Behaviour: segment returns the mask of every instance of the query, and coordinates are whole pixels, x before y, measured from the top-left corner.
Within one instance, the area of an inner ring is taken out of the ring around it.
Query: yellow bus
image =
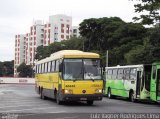
[[[102,100],[103,94],[103,86],[102,73],[100,65],[100,58],[99,54],[80,51],[78,50],[63,50],[52,54],[48,57],[37,62],[36,65],[35,77],[36,81],[36,90],[42,99],[44,99],[47,97],[51,98],[56,99],[57,104],[61,104],[64,101],[86,101],[88,105],[92,105],[95,100]]]

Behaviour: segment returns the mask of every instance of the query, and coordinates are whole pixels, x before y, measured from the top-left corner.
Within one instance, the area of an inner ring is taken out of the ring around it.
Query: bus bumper
[[[88,101],[93,100],[91,101],[95,100],[99,101],[97,100],[102,100],[103,96],[103,94],[84,94],[86,95],[82,94],[80,95],[76,94],[72,95],[73,94],[66,94],[62,96],[62,100],[65,101]]]

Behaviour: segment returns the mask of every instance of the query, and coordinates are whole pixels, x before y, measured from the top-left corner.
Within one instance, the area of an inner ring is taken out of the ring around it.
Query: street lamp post
[[[108,49],[106,52],[106,67],[108,67]]]

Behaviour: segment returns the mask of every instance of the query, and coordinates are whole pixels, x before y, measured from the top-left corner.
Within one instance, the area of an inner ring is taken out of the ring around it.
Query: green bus
[[[152,66],[151,80],[150,87],[150,99],[153,101],[159,102],[160,104],[160,62],[158,63],[153,63]]]
[[[106,67],[105,70],[106,77],[105,90],[105,95],[107,95],[109,99],[115,96],[124,97],[130,99],[130,101],[134,102],[136,100],[149,100],[150,98],[150,79],[151,75],[152,65],[126,65],[128,66],[124,66]]]

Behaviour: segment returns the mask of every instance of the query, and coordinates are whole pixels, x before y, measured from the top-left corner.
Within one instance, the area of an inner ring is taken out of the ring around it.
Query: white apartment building
[[[51,32],[50,37],[51,43],[56,42],[60,42],[64,40],[66,40],[70,38],[72,34],[72,17],[70,16],[68,16],[60,14],[58,15],[54,15],[49,17],[49,22],[51,25]]]
[[[25,56],[25,63],[28,65],[33,65],[34,63],[34,59],[37,47],[43,45],[44,33],[44,24],[43,26],[42,21],[38,20],[37,21],[36,20],[30,28],[30,33],[26,34],[26,41]]]
[[[72,26],[72,36],[75,37],[79,37],[80,35],[79,31],[79,27],[77,26]]]
[[[25,35],[19,34],[17,35],[15,35],[15,53],[14,68],[14,76],[18,75],[17,74],[17,67],[22,63],[25,61]]]
[[[46,23],[44,26],[44,39],[43,44],[44,46],[48,46],[51,42],[50,38],[51,39],[50,37],[52,36],[50,36],[51,34],[51,24],[50,23]]]
[[[17,67],[23,62],[24,62],[28,65],[34,65],[34,59],[36,52],[37,47],[43,45],[43,46],[47,46],[52,43],[57,42],[61,42],[61,41],[69,39],[72,35],[78,36],[79,30],[78,32],[78,27],[74,27],[74,29],[72,30],[72,17],[60,14],[58,15],[54,15],[49,17],[49,22],[45,24],[43,24],[41,20],[36,20],[30,28],[30,31],[24,35],[16,35],[15,42],[15,61],[14,65],[15,65],[14,69],[15,73],[14,76],[18,75],[17,74]],[[74,34],[71,32],[75,30]]]

